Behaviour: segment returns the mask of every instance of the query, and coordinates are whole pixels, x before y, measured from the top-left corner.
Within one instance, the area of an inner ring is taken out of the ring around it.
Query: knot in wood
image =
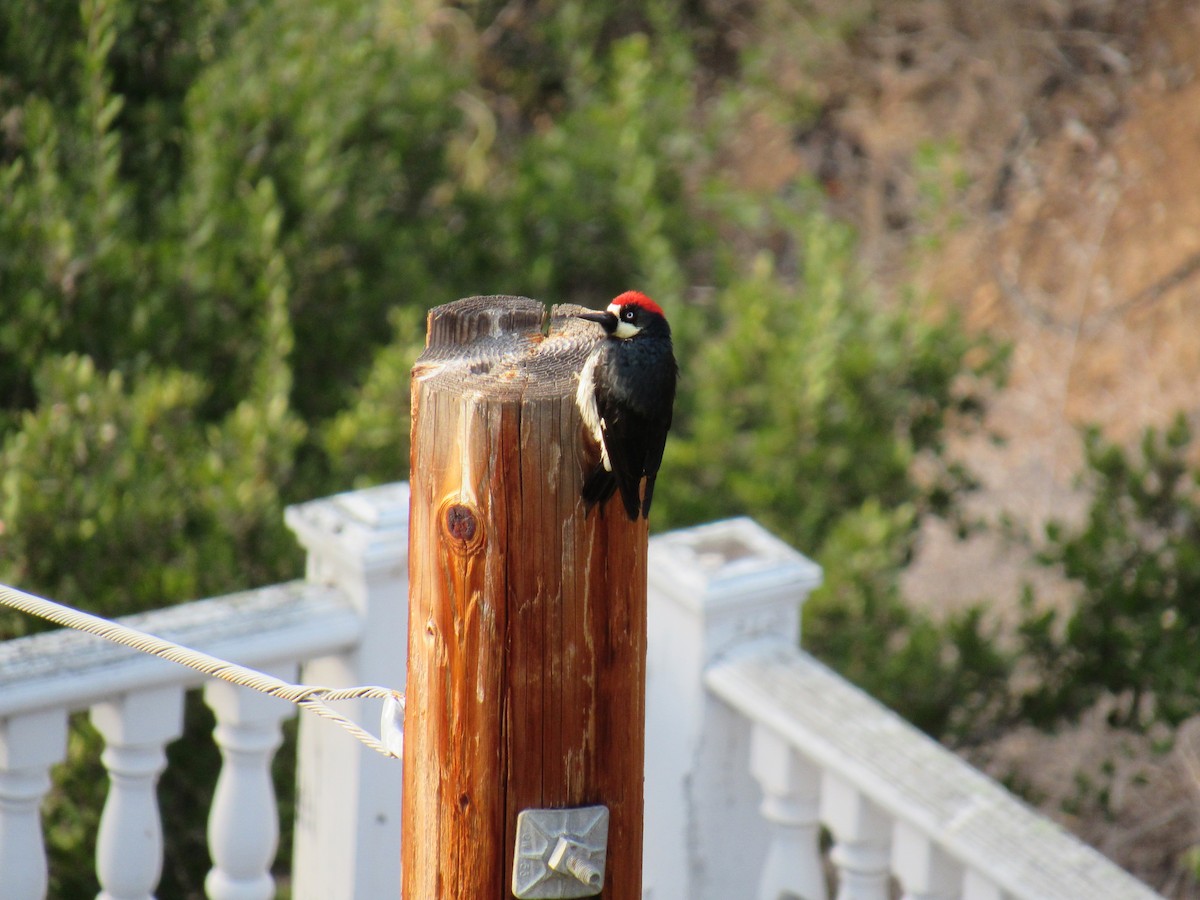
[[[462,501],[455,496],[443,501],[438,514],[440,522],[440,532],[450,553],[461,556],[469,556],[481,551],[484,542],[485,526],[480,510],[472,504]]]
[[[469,542],[474,538],[477,528],[477,521],[473,512],[466,506],[459,504],[453,504],[446,511],[446,527],[451,537],[458,541]]]

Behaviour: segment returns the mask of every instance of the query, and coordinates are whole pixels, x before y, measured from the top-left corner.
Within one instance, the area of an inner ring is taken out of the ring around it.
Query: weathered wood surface
[[[605,804],[611,813],[604,898],[634,900],[641,894],[642,811],[646,626],[646,523],[630,523],[617,507],[585,517],[579,496],[583,472],[591,464],[574,398],[577,373],[600,330],[571,316],[579,307],[554,307],[547,336],[543,336],[543,304],[523,298],[481,296],[431,310],[426,351],[414,366],[410,546],[410,618],[404,752],[403,848],[404,896],[410,900],[510,897],[515,821],[520,809]]]

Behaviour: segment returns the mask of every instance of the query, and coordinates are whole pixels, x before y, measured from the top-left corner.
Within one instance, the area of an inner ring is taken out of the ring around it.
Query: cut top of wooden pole
[[[427,347],[413,369],[408,670],[404,749],[403,851],[404,895],[408,899],[512,897],[514,857],[526,884],[546,867],[545,897],[595,894],[596,862],[603,863],[603,896],[609,900],[634,900],[641,896],[641,865],[646,623],[646,522],[630,522],[617,505],[586,514],[579,495],[584,472],[596,463],[597,450],[586,437],[574,399],[579,371],[603,333],[595,324],[573,317],[582,307],[555,306],[548,317],[541,302],[518,297],[472,297],[430,311]],[[608,808],[607,851],[598,856],[587,835],[515,844],[517,814],[532,809],[572,810],[593,805]],[[587,874],[576,893],[554,893],[567,868]],[[549,868],[555,850],[572,865]]]
[[[528,398],[571,397],[583,362],[603,332],[596,326],[574,316],[588,309],[568,304],[553,306],[548,319],[544,304],[524,297],[478,296],[437,307],[428,313],[427,345],[413,369],[414,382],[436,381],[439,389],[459,389],[507,398]]]

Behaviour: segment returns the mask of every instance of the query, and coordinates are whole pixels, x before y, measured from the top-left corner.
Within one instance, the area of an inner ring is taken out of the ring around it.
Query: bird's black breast
[[[656,418],[668,425],[673,404],[677,374],[677,368],[669,341],[641,342],[635,339],[626,341],[612,341],[598,363],[598,382],[606,386],[608,396],[599,402],[604,406],[624,408],[649,418]]]

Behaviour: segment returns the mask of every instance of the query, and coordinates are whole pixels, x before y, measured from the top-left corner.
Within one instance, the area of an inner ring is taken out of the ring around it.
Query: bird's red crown
[[[663,311],[657,303],[643,293],[631,290],[623,293],[618,296],[612,301],[612,305],[621,306],[631,305],[639,307],[649,312],[654,313],[665,318]]]

